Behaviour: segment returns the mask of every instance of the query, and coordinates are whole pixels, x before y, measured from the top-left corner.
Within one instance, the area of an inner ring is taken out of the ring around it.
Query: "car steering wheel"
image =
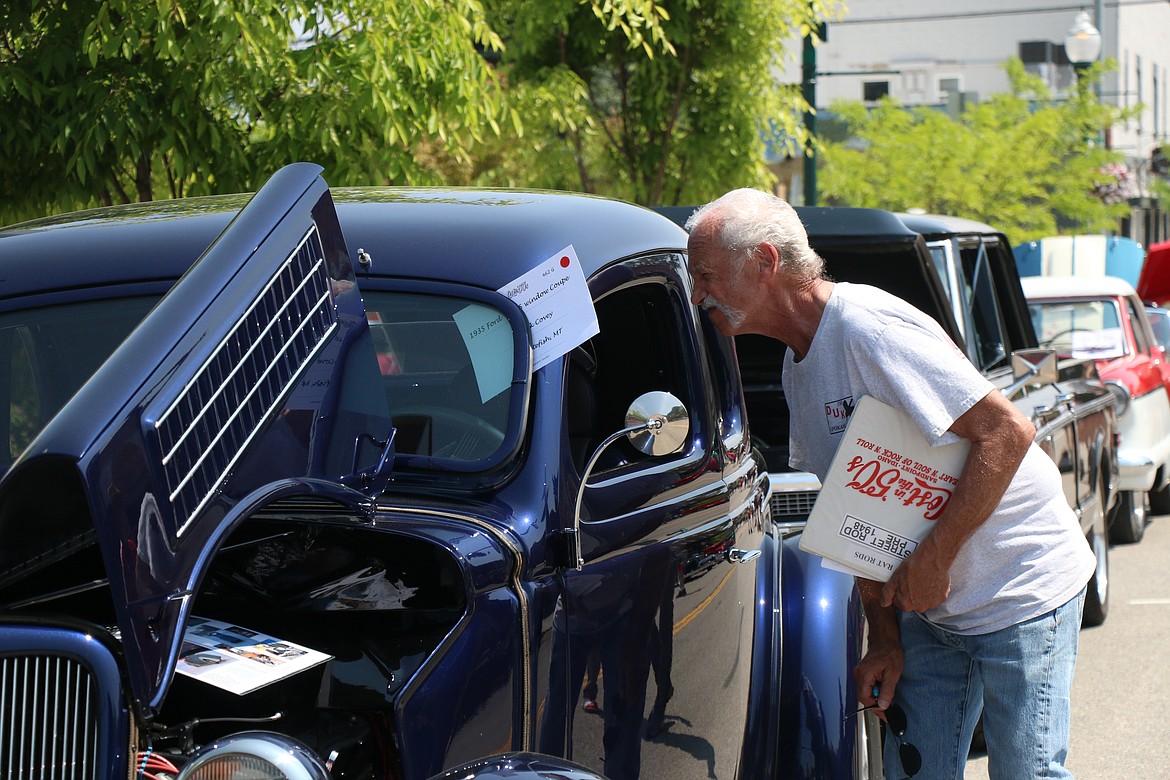
[[[1050,346],[1061,337],[1075,333],[1089,333],[1094,332],[1089,329],[1073,327],[1062,330],[1058,332],[1043,342],[1042,345],[1046,347]]]

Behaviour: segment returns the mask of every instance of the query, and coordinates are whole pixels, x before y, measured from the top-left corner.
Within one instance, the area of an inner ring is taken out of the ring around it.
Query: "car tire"
[[[1081,624],[1082,628],[1099,626],[1104,623],[1108,613],[1109,601],[1109,546],[1106,516],[1106,500],[1108,488],[1103,479],[1098,481],[1098,493],[1101,500],[1101,509],[1086,537],[1087,542],[1094,555],[1096,563],[1093,574],[1087,585]],[[1122,493],[1118,506],[1125,503],[1127,495],[1133,494]],[[1144,510],[1144,496],[1139,493],[1138,496],[1143,499],[1142,504]]]
[[[1113,515],[1113,520],[1109,526],[1109,539],[1111,543],[1122,544],[1128,544],[1137,543],[1142,539],[1147,521],[1147,514],[1145,502],[1146,496],[1143,491],[1126,491],[1121,493]]]
[[[1170,481],[1167,484],[1160,488],[1149,492],[1149,507],[1152,514],[1159,515],[1170,514]]]

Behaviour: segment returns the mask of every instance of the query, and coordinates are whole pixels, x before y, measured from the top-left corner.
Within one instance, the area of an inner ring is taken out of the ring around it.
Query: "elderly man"
[[[931,532],[885,583],[857,580],[869,624],[869,649],[855,672],[861,704],[888,710],[895,701],[906,718],[904,734],[885,743],[887,777],[961,778],[973,731],[982,708],[992,780],[1071,777],[1064,765],[1069,740],[1070,696],[1085,587],[1095,561],[1064,498],[1057,466],[1034,444],[1034,426],[981,375],[932,318],[879,288],[825,280],[822,260],[809,246],[807,234],[795,211],[782,198],[742,188],[698,209],[687,222],[693,297],[723,333],[760,333],[787,344],[781,380],[790,410],[790,464],[824,478],[842,435],[825,417],[837,405],[850,410],[861,396],[870,395],[906,413],[934,445],[968,438],[971,450],[953,495]],[[913,744],[923,766],[912,767],[903,745]]]

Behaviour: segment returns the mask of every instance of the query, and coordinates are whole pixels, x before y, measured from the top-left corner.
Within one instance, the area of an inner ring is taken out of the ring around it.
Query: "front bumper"
[[[1153,487],[1157,469],[1156,463],[1150,456],[1139,453],[1129,452],[1122,450],[1118,455],[1119,476],[1118,483],[1118,491],[1148,491]]]

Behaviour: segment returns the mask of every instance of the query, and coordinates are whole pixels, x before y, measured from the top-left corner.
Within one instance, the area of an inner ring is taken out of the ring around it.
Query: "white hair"
[[[818,278],[824,273],[824,260],[809,246],[807,232],[798,215],[789,203],[775,195],[751,188],[741,188],[729,192],[717,199],[697,209],[686,221],[685,227],[690,233],[710,220],[717,220],[712,235],[737,264],[742,264],[752,256],[759,245],[768,243],[778,251],[780,269],[793,275]]]

